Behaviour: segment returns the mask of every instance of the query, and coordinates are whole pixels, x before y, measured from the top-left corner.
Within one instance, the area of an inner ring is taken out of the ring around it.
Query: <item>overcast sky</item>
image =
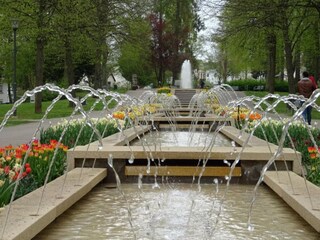
[[[214,50],[212,42],[210,39],[210,37],[215,31],[218,27],[219,22],[217,17],[216,17],[219,13],[221,5],[225,1],[221,0],[202,0],[200,3],[200,16],[205,25],[205,29],[199,32],[198,37],[199,37],[199,41],[204,41],[204,43],[199,47],[201,47],[199,52],[197,53],[197,57],[203,60],[207,60],[207,54],[212,55],[214,54]]]

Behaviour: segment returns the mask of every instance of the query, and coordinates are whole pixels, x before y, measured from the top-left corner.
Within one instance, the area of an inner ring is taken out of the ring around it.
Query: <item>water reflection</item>
[[[194,147],[203,147],[208,146],[213,143],[212,147],[213,146],[232,146],[230,139],[220,133],[212,133],[181,131],[154,131],[147,134],[141,137],[142,142],[149,145],[157,145],[161,144],[162,147],[168,147],[172,146],[187,147],[191,146]],[[134,140],[131,145],[136,146],[141,145],[141,141],[137,140]]]
[[[138,239],[215,239],[219,240],[232,239],[310,239],[319,239],[320,235],[268,188],[264,186],[259,187],[258,197],[252,217],[254,225],[254,231],[248,231],[247,224],[248,205],[252,196],[253,186],[241,185],[231,185],[224,204],[222,213],[217,221],[216,215],[220,206],[220,198],[226,186],[219,186],[219,192],[216,191],[216,185],[202,185],[200,193],[197,187],[190,188],[190,184],[178,184],[164,185],[159,189],[155,189],[150,185],[143,185],[140,192],[134,184],[122,184],[122,188],[129,202],[133,221],[133,230],[129,224],[126,203],[117,189],[110,189],[101,184],[57,219],[33,239],[116,239],[127,240],[134,239],[133,231]]]

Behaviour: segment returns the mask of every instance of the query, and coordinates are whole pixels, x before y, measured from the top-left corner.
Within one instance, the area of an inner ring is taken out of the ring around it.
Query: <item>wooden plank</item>
[[[150,167],[150,172],[151,173],[147,174],[147,166],[126,166],[125,169],[125,175],[128,176],[136,176],[140,174],[145,175],[154,175],[157,169],[158,173],[156,174],[159,176],[194,176],[192,175],[198,176],[200,173],[203,167],[181,166],[164,166],[156,168],[157,167]],[[206,167],[204,173],[203,171],[203,176],[216,176],[223,177],[229,175],[230,169],[230,167]],[[241,176],[241,167],[235,167],[232,176]]]
[[[177,129],[181,129],[181,128],[185,129],[189,129],[190,127],[190,124],[173,124],[175,125],[169,124],[159,124],[159,127],[160,129],[165,128],[169,128],[173,126],[177,128]],[[196,124],[198,125],[194,125],[190,128],[200,129],[209,129],[209,125],[207,124]]]

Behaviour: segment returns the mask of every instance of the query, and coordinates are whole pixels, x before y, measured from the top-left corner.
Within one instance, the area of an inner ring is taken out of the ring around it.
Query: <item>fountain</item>
[[[180,88],[183,89],[192,89],[192,73],[190,60],[185,60],[182,65],[181,70],[181,75]]]
[[[30,143],[41,134],[45,133],[44,127],[49,113],[63,95],[76,106],[74,111],[61,127],[60,142],[64,139],[68,127],[72,127],[75,120],[81,118],[84,122],[67,153],[67,172],[56,180],[48,182],[55,160],[59,145],[56,145],[44,186],[20,199],[13,201],[20,181],[15,182],[13,195],[9,204],[0,214],[0,239],[17,239],[22,237],[30,239],[72,239],[76,237],[102,239],[231,239],[266,238],[315,239],[319,238],[320,205],[318,201],[319,189],[302,178],[301,154],[296,150],[296,141],[290,132],[290,128],[296,120],[305,130],[310,139],[310,145],[317,147],[317,142],[312,133],[313,129],[303,123],[301,116],[304,107],[312,105],[316,112],[320,110],[316,102],[320,91],[316,91],[300,110],[291,103],[297,96],[290,95],[285,97],[269,94],[265,98],[247,97],[238,99],[230,86],[220,85],[206,92],[200,92],[191,99],[189,116],[182,116],[173,96],[158,96],[152,92],[145,92],[140,100],[102,90],[94,90],[87,86],[72,86],[65,90],[49,84],[27,92],[23,96],[6,115],[0,126],[0,135],[6,123],[17,107],[29,97],[40,91],[47,90],[57,92],[58,96],[47,109],[46,113],[30,138]],[[281,123],[284,129],[281,136],[276,136],[276,145],[269,142],[276,130],[272,127],[266,135],[267,128],[263,124],[272,122],[270,115]],[[288,121],[283,119],[276,113],[275,108],[280,103],[286,103],[297,111]],[[101,127],[100,120],[107,118],[118,132],[106,137],[105,133],[109,130],[110,126]],[[88,93],[80,101],[72,97],[70,92],[78,88]],[[88,112],[84,110],[81,102],[88,100],[92,96],[96,97]],[[85,126],[92,130],[87,136],[88,143],[77,144],[88,130]],[[91,118],[98,103],[103,106],[97,118]],[[220,134],[229,139],[223,146],[215,143],[220,142]],[[252,133],[262,131],[262,139],[255,137]],[[23,167],[28,161],[28,153],[22,161]],[[295,213],[281,198],[285,200],[304,220]],[[263,181],[271,187],[260,185]],[[243,185],[238,183],[251,183],[251,185]],[[271,188],[281,197],[273,194]],[[19,176],[24,172],[22,167]],[[159,137],[165,138],[163,143]],[[270,99],[276,100],[270,104]],[[248,110],[243,112],[243,106]],[[285,147],[284,143],[292,147]],[[266,210],[270,213],[267,217]]]

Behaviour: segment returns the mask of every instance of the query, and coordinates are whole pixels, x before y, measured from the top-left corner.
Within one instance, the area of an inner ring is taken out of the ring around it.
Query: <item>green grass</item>
[[[292,110],[288,109],[285,103],[280,103],[276,108],[275,110],[280,114],[285,114],[289,116],[292,116],[293,113]],[[269,93],[265,91],[245,91],[245,94],[248,96],[254,96],[263,97],[267,95]],[[320,112],[313,110],[312,113],[312,118],[315,119],[320,119]],[[277,92],[274,94],[278,94],[281,96],[285,96],[289,94],[286,92]],[[320,99],[317,99],[317,104],[320,105]],[[269,103],[271,103],[270,101]]]
[[[17,111],[17,116],[10,117],[8,122],[7,122],[6,126],[16,125],[29,122],[33,120],[41,119],[43,117],[46,110],[50,105],[52,101],[42,102],[42,114],[35,113],[35,107],[34,103],[25,102],[18,106]],[[47,118],[62,118],[70,116],[74,109],[74,108],[69,106],[69,101],[65,100],[59,100],[50,111]],[[0,121],[2,122],[6,113],[12,108],[13,104],[0,104]],[[88,111],[94,103],[96,99],[94,98],[89,98],[86,105],[83,106],[84,110]],[[102,110],[103,104],[98,102],[94,110]],[[115,103],[111,104],[115,106]],[[113,106],[108,106],[111,107]]]
[[[38,120],[42,118],[47,109],[51,105],[51,101],[46,102],[42,102],[42,113],[35,113],[35,107],[34,103],[26,102],[22,103],[16,110],[17,116],[11,116],[5,126],[12,126],[27,123],[33,120]],[[74,108],[69,106],[69,101],[65,100],[59,100],[50,111],[47,117],[48,119],[55,118],[62,118],[70,116],[74,109]],[[3,120],[8,111],[10,111],[13,105],[14,104],[0,104],[0,124]],[[88,111],[97,99],[92,97],[87,99],[86,103],[83,107],[85,111]],[[94,108],[95,112],[103,109],[103,105],[100,101]],[[77,97],[83,97],[88,93],[78,90],[77,93]],[[126,93],[127,89],[118,88],[115,92],[122,93]],[[115,101],[110,103],[109,108],[115,107],[116,103]],[[107,98],[106,101],[107,101],[111,98]]]

